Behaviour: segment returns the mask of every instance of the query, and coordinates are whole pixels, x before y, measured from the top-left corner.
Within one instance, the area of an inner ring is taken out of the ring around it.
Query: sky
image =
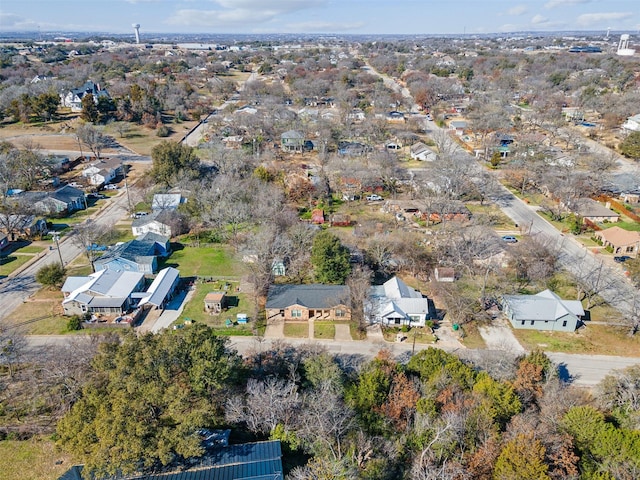
[[[139,22],[142,39],[145,33],[328,33],[370,34],[453,34],[496,33],[526,31],[605,31],[609,29],[634,34],[640,32],[640,0],[364,0],[0,0],[0,31],[54,31],[103,32],[122,34],[133,31],[131,24]]]

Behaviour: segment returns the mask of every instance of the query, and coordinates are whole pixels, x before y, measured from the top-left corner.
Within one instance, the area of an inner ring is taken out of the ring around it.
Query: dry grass
[[[167,126],[171,129],[172,133],[167,137],[161,138],[156,135],[157,131],[143,126],[131,124],[130,129],[122,138],[118,133],[114,125],[108,126],[105,131],[115,138],[117,142],[129,149],[141,155],[151,155],[152,148],[163,140],[178,141],[182,139],[194,126],[198,124],[198,121],[186,121],[179,124],[168,124]]]
[[[628,329],[623,327],[602,325],[588,325],[572,333],[562,332],[544,332],[514,329],[514,334],[520,343],[527,349],[533,349],[539,347],[549,351],[553,351],[580,354],[632,356],[640,356],[640,336],[628,337]]]
[[[3,480],[54,480],[58,478],[73,465],[77,463],[69,455],[59,452],[51,440],[40,437],[34,437],[25,441],[4,440],[0,442],[0,470]]]
[[[19,324],[32,319],[38,319],[37,321],[24,325],[23,328],[24,333],[32,335],[59,334],[63,334],[67,332],[66,325],[68,319],[62,315],[62,311],[61,302],[63,298],[62,293],[58,290],[41,289],[16,308],[6,319],[7,322],[13,324]]]

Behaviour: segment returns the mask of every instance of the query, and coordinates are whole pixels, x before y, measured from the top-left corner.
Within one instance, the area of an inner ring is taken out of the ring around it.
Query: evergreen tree
[[[317,282],[328,284],[343,284],[350,273],[350,254],[348,249],[342,245],[339,239],[334,235],[327,231],[322,231],[315,236],[312,247],[311,259],[314,269],[314,275]]]
[[[99,112],[92,94],[85,94],[82,98],[81,103],[82,107],[81,116],[82,119],[87,122],[94,123],[98,120],[99,116]]]

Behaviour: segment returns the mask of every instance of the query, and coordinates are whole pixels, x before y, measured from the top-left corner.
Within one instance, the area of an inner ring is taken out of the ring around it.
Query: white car
[[[384,198],[379,195],[375,194],[373,194],[366,197],[367,201],[382,201],[383,199]]]

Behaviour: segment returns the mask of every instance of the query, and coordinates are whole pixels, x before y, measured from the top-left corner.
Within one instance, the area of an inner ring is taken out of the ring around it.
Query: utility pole
[[[59,257],[60,263],[62,268],[64,268],[64,264],[63,260],[59,246],[59,233],[54,233],[52,236],[53,241],[55,242]]]
[[[127,197],[129,214],[132,214],[133,212],[130,195],[128,187],[127,176],[127,172],[126,172],[123,164],[121,162],[121,169],[123,173],[125,185],[125,188]]]

